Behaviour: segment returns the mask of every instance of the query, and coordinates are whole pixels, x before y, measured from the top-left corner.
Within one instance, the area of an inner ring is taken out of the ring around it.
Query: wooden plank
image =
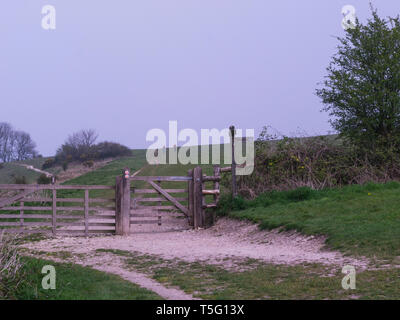
[[[42,214],[44,215],[38,214],[28,214],[24,213],[23,215],[17,214],[0,214],[0,220],[3,219],[43,219],[51,219],[53,215],[49,214]]]
[[[135,189],[135,193],[138,194],[151,194],[158,193],[158,192],[152,189]],[[186,193],[187,191],[187,189],[165,189],[163,190],[169,193]]]
[[[13,203],[24,198],[25,197],[29,194],[33,193],[35,191],[30,190],[26,190],[25,189],[23,186],[22,188],[20,184],[19,186],[19,190],[24,190],[26,191],[21,192],[21,193],[7,199],[0,202],[0,208],[4,207]]]
[[[207,205],[203,205],[203,207],[204,209],[209,208],[215,208],[218,206],[215,204],[205,204]]]
[[[46,230],[38,229],[34,230],[30,229],[25,229],[17,228],[19,229],[9,228],[1,229],[1,231],[3,231],[7,233],[15,233],[32,234],[52,234],[51,230]]]
[[[84,211],[85,229],[85,235],[88,235],[89,225],[89,190],[85,190],[84,207]]]
[[[191,178],[186,176],[136,176],[128,178],[132,181],[148,181],[146,182],[155,181],[168,181],[172,182],[181,181],[187,181],[191,180]]]
[[[100,223],[90,223],[89,227],[90,226],[92,227],[95,226],[111,226],[115,227],[115,223],[104,223],[98,222]]]
[[[50,222],[24,222],[24,226],[52,226],[52,223]],[[0,222],[0,226],[21,226],[20,222]]]
[[[215,182],[216,181],[220,181],[221,179],[221,177],[213,176],[203,176],[203,181],[208,182],[206,181],[211,181]]]
[[[57,214],[56,219],[82,219],[85,217],[82,214],[78,215],[63,215]]]
[[[220,190],[202,190],[202,194],[205,195],[218,195],[220,194]]]
[[[114,215],[96,215],[94,216],[89,216],[89,222],[92,218],[93,220],[102,219],[114,219],[117,217]]]
[[[221,177],[221,170],[220,166],[216,165],[213,170],[214,176],[219,177]],[[215,181],[214,184],[214,190],[220,190],[220,181]],[[214,202],[217,204],[219,201],[219,194],[215,194],[214,197]]]
[[[165,210],[173,210],[177,208],[174,206],[136,206],[136,208],[131,208],[131,212],[133,210]]]
[[[224,167],[219,170],[222,172],[231,172],[232,168],[233,167]]]
[[[158,219],[156,220],[130,220],[130,224],[158,224]]]
[[[115,190],[115,186],[97,185],[42,185],[32,184],[28,185],[12,184],[0,184],[0,190],[25,190],[33,192],[41,190],[86,190],[84,189],[93,190]]]
[[[188,214],[189,221],[189,225],[192,226],[194,225],[194,190],[193,169],[192,169],[188,171],[188,176],[192,177],[192,180],[188,181],[188,208],[189,216]]]
[[[15,207],[4,207],[0,209],[0,211],[18,211],[22,210],[31,211],[52,211],[52,207],[32,207],[27,206],[21,207],[22,206],[17,206]]]
[[[164,198],[135,198],[136,200],[136,202],[170,202],[170,201]],[[180,197],[176,197],[174,198],[178,201],[187,201],[187,198]]]
[[[182,211],[187,217],[188,213],[188,209],[181,204],[174,198],[164,190],[155,183],[152,181],[148,181],[149,184],[157,191],[167,199],[172,202],[172,204]]]
[[[20,213],[20,218],[21,216],[20,220],[20,224],[22,228],[24,224],[24,217],[23,219],[24,211],[25,210],[21,210]],[[22,200],[20,203],[21,208],[22,207],[24,207],[24,203]]]
[[[203,199],[202,190],[202,168],[197,166],[194,170],[193,174],[194,188],[194,228],[196,228],[203,227],[202,222],[203,208],[202,197]]]
[[[85,201],[81,198],[75,198],[77,199],[71,198],[57,198],[57,202],[60,203],[64,203],[62,202],[69,203],[82,203]],[[32,198],[24,198],[23,200],[26,202],[51,202],[53,201],[52,198],[36,197]]]
[[[52,191],[52,227],[52,231],[53,235],[56,235],[56,229],[57,217],[56,219],[57,213],[57,192],[54,188]]]

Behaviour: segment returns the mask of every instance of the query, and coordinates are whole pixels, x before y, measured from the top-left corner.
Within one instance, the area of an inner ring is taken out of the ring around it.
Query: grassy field
[[[144,273],[166,286],[178,287],[182,290],[199,298],[206,299],[228,300],[235,299],[266,299],[270,300],[281,299],[400,299],[400,268],[358,272],[356,290],[345,291],[340,284],[344,276],[339,267],[329,267],[317,264],[308,264],[292,266],[266,264],[258,260],[250,259],[239,264],[240,271],[230,270],[221,266],[197,262],[191,263],[178,259],[168,260],[155,256],[129,252],[120,250],[98,249],[99,252],[111,252],[124,258],[126,268]]]
[[[16,294],[15,299],[24,300],[149,300],[160,299],[160,297],[154,293],[140,287],[117,276],[98,271],[93,269],[72,264],[65,264],[39,259],[24,257],[23,260],[25,262],[24,271],[26,274],[25,280],[23,284]],[[41,285],[44,276],[41,272],[43,266],[50,265],[55,266],[56,272],[56,290],[44,290]]]
[[[338,189],[329,189],[318,191],[302,189],[286,192],[276,192],[263,195],[252,201],[239,200],[230,208],[226,208],[230,201],[221,204],[220,211],[229,212],[230,217],[250,220],[260,224],[261,229],[271,229],[282,227],[287,230],[296,230],[305,234],[323,235],[327,236],[327,244],[330,248],[339,250],[347,254],[358,255],[364,255],[370,258],[376,258],[386,263],[400,263],[400,183],[392,182],[385,184],[373,184],[348,186]]]

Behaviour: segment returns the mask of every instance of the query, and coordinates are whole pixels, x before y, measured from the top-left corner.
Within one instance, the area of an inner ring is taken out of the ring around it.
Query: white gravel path
[[[205,230],[190,230],[166,232],[146,232],[132,233],[129,237],[115,236],[93,237],[89,238],[71,237],[62,237],[35,242],[23,245],[29,249],[43,251],[68,251],[78,254],[89,254],[84,264],[93,266],[102,271],[118,274],[126,279],[158,293],[166,298],[189,299],[193,298],[178,290],[173,292],[161,290],[170,290],[143,275],[140,275],[122,268],[122,263],[117,262],[113,263],[110,259],[103,260],[108,253],[104,253],[104,257],[92,254],[98,249],[115,249],[154,255],[170,260],[179,259],[189,262],[199,261],[211,264],[218,264],[230,268],[237,262],[252,258],[271,264],[278,264],[293,265],[305,263],[316,263],[333,266],[341,269],[344,265],[352,265],[359,269],[365,269],[369,262],[365,259],[356,259],[349,257],[344,257],[341,253],[328,250],[324,247],[325,238],[312,236],[308,237],[294,232],[260,231],[256,225],[251,223],[223,218],[219,220],[212,228]]]

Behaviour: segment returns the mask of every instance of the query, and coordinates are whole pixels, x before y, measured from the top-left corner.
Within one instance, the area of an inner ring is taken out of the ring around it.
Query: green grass
[[[201,262],[186,262],[180,259],[168,260],[156,256],[117,250],[99,249],[98,252],[111,252],[124,258],[126,268],[145,273],[166,286],[177,287],[195,297],[206,299],[226,300],[245,299],[266,299],[270,300],[279,299],[400,299],[400,268],[391,269],[357,272],[356,277],[356,290],[344,290],[341,285],[342,280],[345,275],[341,273],[341,267],[325,266],[318,264],[308,264],[292,266],[266,264],[260,261],[251,259],[237,263],[237,267],[242,271],[228,270],[220,265],[213,265]]]
[[[78,266],[74,264],[61,263],[25,257],[22,259],[26,263],[24,269],[26,273],[26,280],[23,285],[18,291],[15,298],[21,300],[123,300],[127,299],[132,300],[148,300],[161,299],[158,295],[152,292],[142,288],[117,276],[98,271],[90,268]],[[43,290],[41,284],[44,276],[41,272],[43,266],[50,265],[55,266],[56,272],[56,290]]]
[[[250,220],[260,224],[260,229],[271,229],[282,227],[287,230],[295,230],[308,235],[326,235],[329,247],[340,250],[345,253],[355,255],[364,255],[371,258],[385,259],[389,262],[398,261],[400,254],[400,183],[393,182],[385,184],[354,185],[341,188],[307,192],[302,191],[278,192],[263,195],[252,201],[238,200],[236,206],[245,210],[235,210],[229,213],[230,217]]]

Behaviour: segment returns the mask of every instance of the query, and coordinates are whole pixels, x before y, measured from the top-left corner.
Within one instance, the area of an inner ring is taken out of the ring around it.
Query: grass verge
[[[27,257],[23,257],[24,267],[24,271],[26,275],[24,283],[19,289],[15,298],[22,300],[123,300],[127,299],[132,300],[148,300],[161,299],[157,294],[142,288],[117,276],[98,271],[90,268],[68,263],[57,263],[45,260]],[[42,289],[42,280],[45,275],[40,272],[45,265],[51,265],[55,267],[56,271],[56,290],[46,290]]]
[[[147,274],[157,281],[167,286],[174,286],[196,297],[207,299],[227,300],[234,299],[266,299],[270,300],[279,299],[400,299],[400,269],[390,269],[358,272],[356,276],[356,290],[344,290],[341,285],[344,275],[340,267],[324,266],[317,264],[308,264],[292,266],[267,264],[251,259],[237,263],[238,270],[229,270],[219,265],[212,265],[200,262],[189,263],[178,259],[168,260],[155,256],[118,250],[101,249],[97,252],[109,252],[124,257],[126,268],[135,270]]]
[[[261,195],[256,200],[248,201],[239,198],[232,203],[228,200],[222,201],[218,212],[223,212],[234,218],[251,220],[259,224],[261,229],[272,229],[282,227],[287,230],[296,230],[304,234],[327,235],[327,244],[330,248],[342,251],[346,254],[357,255],[362,255],[380,260],[384,263],[400,264],[400,183],[391,182],[386,184],[376,184],[356,185],[335,189],[329,189],[317,191],[303,188],[287,192],[274,192]]]

